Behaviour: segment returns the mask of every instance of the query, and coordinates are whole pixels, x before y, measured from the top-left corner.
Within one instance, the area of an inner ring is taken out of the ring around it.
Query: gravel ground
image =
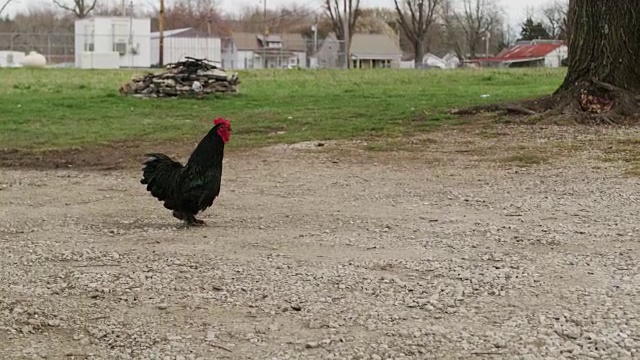
[[[640,290],[638,226],[639,178],[623,174],[630,165],[628,152],[620,151],[638,137],[639,131],[508,127],[464,132],[445,131],[409,141],[402,152],[365,151],[366,143],[299,144],[226,155],[221,197],[201,216],[210,226],[185,230],[139,183],[139,169],[108,171],[4,169],[0,178],[0,358],[219,359],[277,359],[608,358],[640,358]],[[611,144],[621,145],[619,152],[607,152]]]

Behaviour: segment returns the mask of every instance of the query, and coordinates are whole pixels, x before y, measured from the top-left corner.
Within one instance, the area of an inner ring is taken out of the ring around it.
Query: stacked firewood
[[[167,65],[167,71],[158,74],[148,73],[146,75],[133,77],[131,82],[121,86],[119,90],[121,95],[129,95],[139,97],[202,97],[216,93],[237,93],[240,82],[237,72],[230,74],[222,68],[215,65],[204,59],[198,59],[187,57],[183,61]]]

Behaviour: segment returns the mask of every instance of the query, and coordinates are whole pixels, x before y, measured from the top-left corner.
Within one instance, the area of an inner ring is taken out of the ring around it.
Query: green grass
[[[405,136],[430,130],[453,121],[443,110],[455,107],[528,98],[549,94],[560,84],[564,75],[564,69],[423,71],[382,69],[342,71],[318,70],[285,70],[241,72],[240,95],[201,100],[191,99],[142,99],[119,96],[118,89],[120,85],[143,71],[117,70],[35,69],[0,69],[0,148],[36,150],[102,144],[118,141],[160,141],[199,137],[207,131],[213,118],[222,115],[231,119],[234,132],[229,147],[261,146],[276,143],[290,143],[309,140]],[[490,94],[490,98],[481,98],[481,94]]]

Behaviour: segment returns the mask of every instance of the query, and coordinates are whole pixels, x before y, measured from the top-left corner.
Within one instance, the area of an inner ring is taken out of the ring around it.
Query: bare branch
[[[346,34],[344,23],[344,18],[345,14],[339,9],[341,8],[339,0],[324,0],[325,10],[331,22],[332,29],[335,33],[338,40],[342,41],[343,46],[347,45]],[[346,0],[349,16],[348,31],[349,37],[348,41],[352,39],[354,32],[356,23],[360,15],[360,0]],[[346,48],[343,48],[343,54],[347,54],[348,52]]]
[[[75,17],[79,19],[87,17],[96,6],[98,0],[73,0],[73,6],[69,6],[65,4],[59,0],[52,0],[55,5],[64,10],[73,13]]]
[[[5,0],[5,1],[0,8],[0,16],[3,12],[7,7],[13,0]]]
[[[441,2],[441,0],[404,0],[404,6],[400,5],[399,0],[394,0],[395,8],[398,15],[398,22],[413,46],[415,67],[418,68],[422,62],[425,50],[429,47],[424,45],[427,41],[427,35],[435,19],[435,11]]]
[[[561,38],[566,36],[567,30],[566,26],[566,22],[568,7],[568,0],[555,0],[542,8],[541,11],[544,16],[547,23],[547,29],[550,35],[555,39]]]
[[[463,4],[462,15],[453,11],[453,16],[462,32],[471,57],[476,57],[477,49],[483,37],[500,23],[500,14],[497,6],[495,0],[462,0]]]

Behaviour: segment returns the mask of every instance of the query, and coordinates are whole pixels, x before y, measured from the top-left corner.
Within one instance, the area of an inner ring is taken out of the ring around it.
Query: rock
[[[218,93],[237,93],[240,81],[237,73],[228,74],[225,70],[207,61],[186,57],[186,60],[168,65],[166,71],[158,74],[149,73],[143,76],[132,77],[131,82],[121,85],[119,91],[121,95],[129,95],[137,97],[167,97],[190,96],[201,97]]]
[[[496,339],[493,344],[495,348],[499,348],[499,349],[508,347],[507,346],[507,342],[503,339]]]

